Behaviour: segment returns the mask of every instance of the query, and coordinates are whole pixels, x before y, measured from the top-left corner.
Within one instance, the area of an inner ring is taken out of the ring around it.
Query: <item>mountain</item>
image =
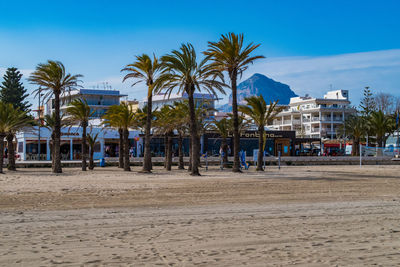
[[[257,73],[252,76],[238,85],[237,92],[238,100],[238,104],[245,104],[244,98],[255,95],[262,95],[267,102],[279,100],[279,104],[288,104],[291,97],[296,97],[297,95],[292,91],[288,85],[281,83],[267,77],[267,76]],[[221,111],[227,112],[231,112],[232,108],[232,93],[229,97],[229,103],[217,108]]]

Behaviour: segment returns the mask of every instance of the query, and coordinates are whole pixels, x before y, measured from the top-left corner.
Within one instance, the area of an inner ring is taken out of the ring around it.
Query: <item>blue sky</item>
[[[141,53],[154,53],[161,55],[178,47],[183,42],[192,42],[198,51],[205,50],[208,40],[217,40],[220,34],[232,31],[245,34],[246,40],[262,44],[257,53],[268,57],[250,68],[244,75],[244,79],[257,72],[289,85],[296,93],[320,96],[329,88],[350,90],[351,100],[358,103],[363,87],[369,85],[375,92],[386,92],[399,95],[400,73],[400,20],[398,16],[400,1],[316,1],[216,1],[144,1],[10,1],[0,0],[0,75],[9,66],[19,67],[26,75],[35,68],[36,64],[51,59],[61,60],[70,72],[84,74],[84,85],[88,87],[106,82],[133,98],[142,99],[145,95],[144,86],[140,85],[132,88],[127,84],[122,84],[121,68],[132,61],[134,56]],[[31,91],[33,86],[26,84]]]

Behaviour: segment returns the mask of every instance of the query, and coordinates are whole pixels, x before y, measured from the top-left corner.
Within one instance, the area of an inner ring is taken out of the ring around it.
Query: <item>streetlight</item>
[[[38,159],[40,162],[41,152],[41,95],[42,97],[41,90],[41,86],[39,87],[38,96],[38,118],[39,122],[38,131]]]

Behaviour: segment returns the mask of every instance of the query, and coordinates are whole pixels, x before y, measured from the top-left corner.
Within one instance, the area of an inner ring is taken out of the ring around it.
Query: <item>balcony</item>
[[[312,121],[319,121],[321,119],[318,117],[312,117]]]

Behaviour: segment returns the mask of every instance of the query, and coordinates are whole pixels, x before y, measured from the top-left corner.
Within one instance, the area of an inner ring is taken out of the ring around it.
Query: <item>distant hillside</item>
[[[279,100],[279,104],[288,104],[291,97],[296,97],[297,95],[292,91],[288,85],[275,81],[271,79],[264,75],[256,73],[252,76],[238,85],[238,104],[245,104],[244,98],[249,96],[258,95],[262,94],[267,103],[278,100]],[[229,103],[222,106],[218,109],[225,112],[231,112],[232,108],[232,94],[229,97]]]

